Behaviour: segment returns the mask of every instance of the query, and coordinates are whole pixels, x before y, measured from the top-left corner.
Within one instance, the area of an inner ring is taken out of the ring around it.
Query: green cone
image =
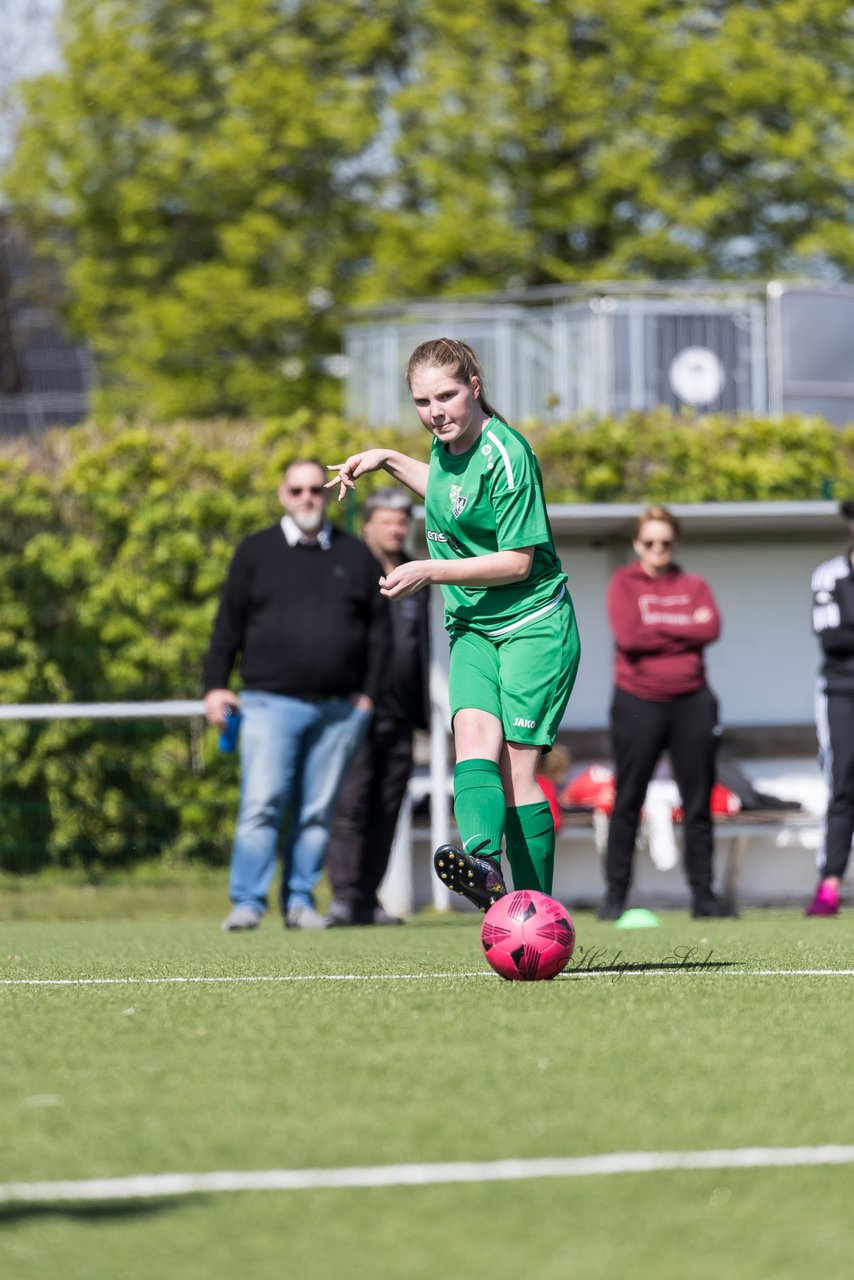
[[[616,927],[623,929],[636,929],[660,927],[660,919],[652,912],[643,908],[633,908],[624,912],[616,922]]]

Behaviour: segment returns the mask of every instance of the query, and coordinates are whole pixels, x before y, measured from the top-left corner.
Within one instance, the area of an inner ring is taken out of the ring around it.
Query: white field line
[[[375,1188],[493,1182],[687,1170],[720,1170],[854,1164],[854,1146],[828,1145],[811,1147],[751,1148],[678,1152],[627,1152],[576,1158],[512,1159],[489,1162],[435,1163],[295,1170],[227,1171],[203,1173],[167,1173],[87,1180],[0,1184],[0,1204],[67,1201],[112,1201],[240,1191]]]
[[[137,976],[110,978],[0,979],[0,987],[38,986],[45,987],[62,987],[144,985],[330,982],[414,981],[480,978],[494,979],[499,976],[487,970],[431,973],[262,975],[147,977]],[[724,976],[808,977],[829,976],[854,977],[854,969],[738,969],[720,968],[712,961],[643,969],[602,966],[572,970],[558,975],[558,980],[601,977],[613,980],[636,976],[644,977],[708,971]]]

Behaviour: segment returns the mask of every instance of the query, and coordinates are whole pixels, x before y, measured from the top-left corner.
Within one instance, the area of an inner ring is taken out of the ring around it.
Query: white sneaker
[[[312,907],[305,904],[297,904],[288,908],[285,922],[286,928],[293,929],[318,930],[326,929],[329,923],[327,917],[323,916]]]
[[[247,906],[235,906],[229,915],[222,923],[221,928],[225,931],[245,931],[257,928],[261,921],[261,914]]]

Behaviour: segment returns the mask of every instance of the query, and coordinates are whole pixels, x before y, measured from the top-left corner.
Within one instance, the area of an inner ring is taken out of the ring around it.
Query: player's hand
[[[210,690],[205,696],[204,701],[207,720],[221,730],[225,728],[226,720],[225,707],[239,709],[239,699],[234,693],[227,689]]]
[[[432,562],[428,560],[407,562],[394,568],[390,574],[380,578],[379,582],[381,594],[390,600],[403,599],[414,594],[431,583],[431,570]]]
[[[702,624],[711,620],[713,616],[712,609],[708,606],[700,606],[694,611],[693,618],[694,622],[698,624]]]
[[[375,448],[351,455],[341,464],[330,464],[327,469],[337,471],[337,475],[324,486],[332,489],[337,483],[339,487],[338,501],[342,501],[348,489],[354,489],[356,479],[360,476],[381,469],[387,458],[387,453],[385,449]]]

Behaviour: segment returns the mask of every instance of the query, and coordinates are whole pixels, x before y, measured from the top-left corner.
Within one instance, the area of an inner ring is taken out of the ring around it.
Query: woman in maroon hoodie
[[[680,532],[677,518],[664,507],[651,506],[638,518],[633,543],[636,562],[616,569],[610,581],[607,598],[608,615],[615,641],[615,666],[611,729],[616,775],[615,805],[610,822],[606,861],[607,895],[599,911],[599,919],[617,920],[623,912],[630,885],[637,828],[647,788],[662,752],[668,750],[684,813],[685,870],[691,888],[693,917],[728,916],[733,911],[712,893],[713,832],[709,798],[714,781],[718,706],[705,677],[704,648],[720,636],[720,615],[705,579],[685,572],[672,560]]]

